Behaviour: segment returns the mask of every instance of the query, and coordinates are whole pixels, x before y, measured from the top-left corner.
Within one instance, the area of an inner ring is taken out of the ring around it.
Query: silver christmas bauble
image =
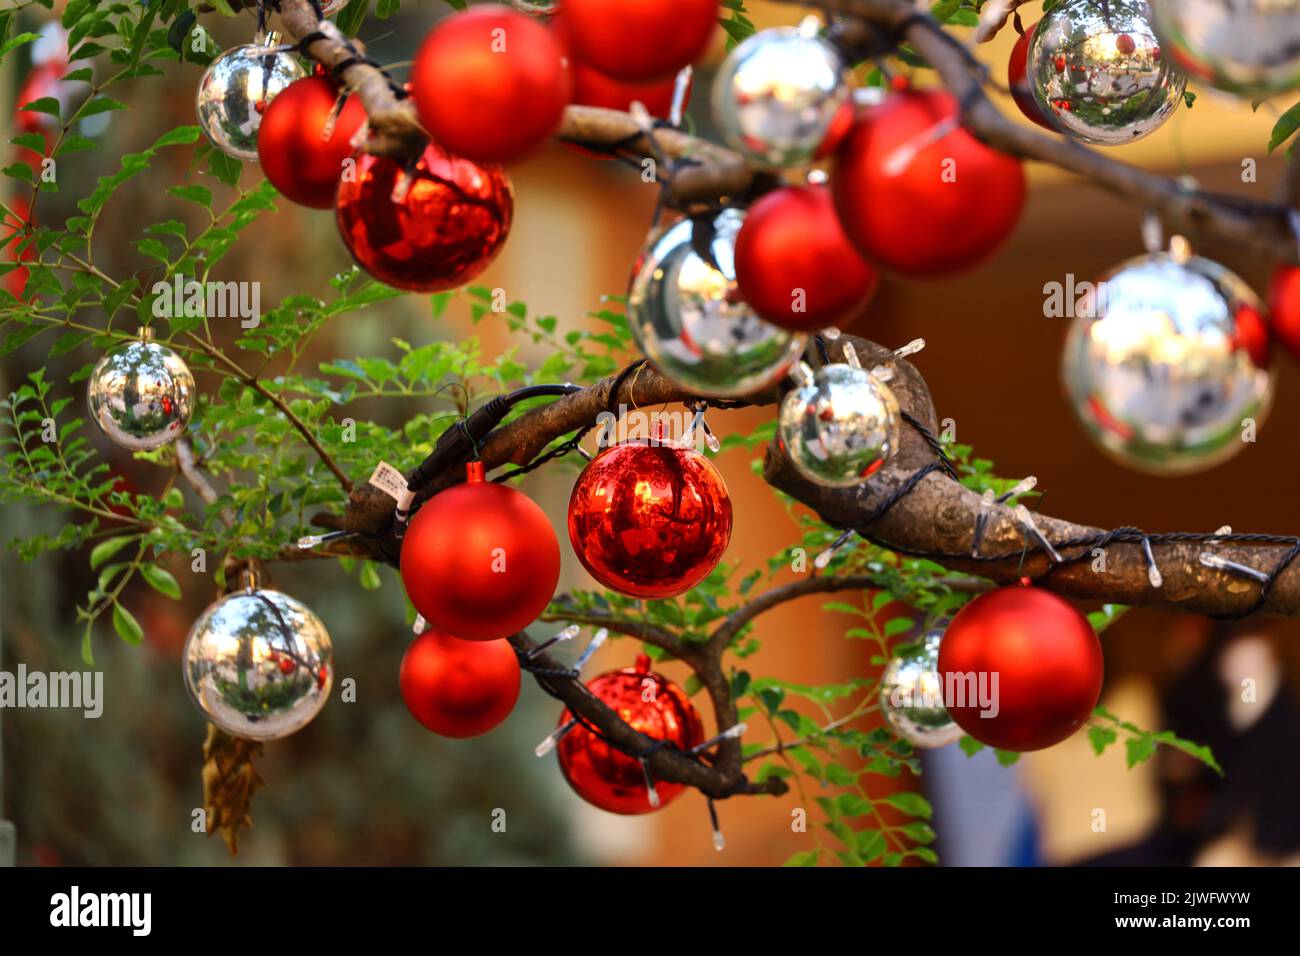
[[[805,348],[806,337],[779,328],[760,319],[742,300],[735,278],[734,254],[736,239],[744,220],[744,212],[728,208],[714,217],[681,220],[656,235],[637,262],[628,298],[628,315],[631,332],[644,354],[667,379],[702,396],[741,397],[761,390],[782,379]]]
[[[1151,0],[1152,23],[1175,65],[1195,81],[1201,81],[1222,90],[1255,98],[1300,87],[1300,0]]]
[[[722,134],[730,146],[754,159],[775,166],[796,166],[813,161],[838,115],[845,107],[851,92],[844,78],[845,66],[841,54],[827,39],[796,28],[782,27],[760,31],[737,46],[723,63],[713,85],[713,112]]]
[[[1101,145],[1122,145],[1149,135],[1166,122],[1181,104],[1187,80],[1163,54],[1150,22],[1150,12],[1145,0],[1064,0],[1048,11],[1034,30],[1028,57],[1028,77],[1036,102],[1048,118],[1065,133],[1083,142]]]
[[[959,740],[965,733],[952,719],[943,703],[943,682],[938,670],[939,649],[943,631],[935,630],[928,633],[913,652],[894,657],[883,672],[879,693],[879,706],[883,716],[898,736],[921,748],[938,748]]]
[[[172,441],[183,432],[192,414],[196,388],[193,374],[179,355],[165,346],[148,340],[128,342],[108,352],[97,362],[89,378],[87,398],[90,417],[106,436],[119,446],[133,450],[153,450]]]
[[[210,605],[195,622],[186,641],[183,657],[185,684],[197,706],[213,724],[233,736],[256,740],[276,739],[290,735],[308,724],[326,704],[332,684],[332,644],[323,624],[306,605],[276,590],[255,589],[235,592]]]
[[[1136,258],[1120,265],[1097,284],[1096,294],[1082,298],[1068,336],[1063,361],[1063,377],[1069,403],[1090,437],[1105,451],[1124,464],[1150,473],[1171,474],[1204,470],[1238,453],[1269,411],[1275,379],[1260,348],[1252,349],[1261,331],[1263,308],[1254,292],[1239,277],[1218,264],[1198,257],[1162,253]]]
[[[214,146],[226,154],[245,161],[255,161],[257,157],[257,135],[263,113],[274,97],[290,84],[306,75],[306,71],[291,51],[278,51],[269,46],[251,44],[236,47],[224,52],[210,64],[200,81],[196,95],[196,112],[200,127]]]
[[[900,413],[896,399],[889,387],[866,370],[845,364],[831,364],[818,369],[810,380],[789,392],[782,402],[779,418],[780,440],[796,469],[811,481],[828,487],[848,487],[863,482],[881,468],[897,450],[900,439]]]

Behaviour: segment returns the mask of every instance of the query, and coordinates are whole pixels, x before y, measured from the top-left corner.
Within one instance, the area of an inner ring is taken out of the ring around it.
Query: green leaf
[[[141,643],[144,636],[142,629],[132,614],[119,604],[114,603],[112,616],[114,628],[118,635],[128,644],[137,645]]]
[[[923,796],[910,792],[899,792],[883,798],[883,802],[901,811],[909,816],[930,820],[932,814],[932,806]]]
[[[1297,103],[1280,116],[1274,125],[1268,146],[1268,150],[1270,154],[1279,146],[1292,137],[1300,128],[1300,103]]]
[[[788,858],[782,865],[786,867],[815,867],[819,860],[820,851],[816,849],[797,853]]]
[[[1149,760],[1156,750],[1156,742],[1153,736],[1149,735],[1128,738],[1125,742],[1127,767],[1130,769]]]
[[[143,564],[140,568],[140,572],[148,584],[156,590],[174,600],[179,600],[181,596],[181,590],[175,577],[168,571],[154,564]]]
[[[106,112],[112,111],[125,110],[126,106],[122,103],[107,97],[101,96],[86,103],[81,109],[79,114],[80,118],[84,118]]]
[[[1100,756],[1107,747],[1115,743],[1118,738],[1118,733],[1112,728],[1093,725],[1088,730],[1088,739],[1095,753]]]
[[[90,568],[94,571],[109,560],[126,546],[137,539],[137,535],[126,535],[107,539],[99,544],[92,550],[90,558]]]
[[[43,97],[29,102],[20,108],[22,111],[39,112],[59,118],[60,103],[55,97]]]

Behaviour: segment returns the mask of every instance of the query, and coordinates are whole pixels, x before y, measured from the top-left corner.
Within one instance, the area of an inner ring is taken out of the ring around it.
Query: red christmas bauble
[[[648,813],[667,805],[686,788],[682,784],[654,781],[659,806],[652,806],[640,760],[615,748],[580,724],[576,726],[561,739],[557,748],[560,767],[565,778],[582,799],[602,809],[624,815]],[[588,690],[639,732],[656,740],[667,740],[684,752],[704,742],[702,722],[686,694],[676,684],[650,670],[650,658],[640,655],[635,666],[602,674],[588,683]],[[573,719],[567,710],[560,716],[560,727]]]
[[[1026,117],[1042,127],[1054,132],[1059,132],[1038,106],[1028,80],[1028,53],[1036,23],[1026,29],[1012,49],[1008,69],[1008,82],[1011,94],[1017,106]]]
[[[1026,193],[1021,162],[984,145],[957,123],[957,103],[947,92],[911,90],[899,93],[862,112],[838,154],[831,182],[836,208],[847,235],[868,259],[903,275],[924,276],[952,274],[967,270],[990,256],[1010,236],[1019,218]]]
[[[643,598],[665,598],[679,595],[698,585],[716,567],[731,538],[732,506],[722,477],[709,460],[694,450],[658,442],[632,442],[611,446],[592,459],[574,486],[568,510],[569,537],[580,562],[599,583],[620,593]]]
[[[470,462],[467,482],[434,495],[417,512],[403,538],[400,559],[400,571],[407,594],[415,608],[431,626],[463,639],[479,641],[501,639],[521,631],[538,617],[553,597],[560,570],[560,553],[556,536],[544,512],[529,497],[505,485],[485,481],[482,462]]]
[[[741,296],[762,318],[787,330],[805,332],[845,324],[862,312],[874,294],[879,279],[876,270],[863,259],[841,228],[829,189],[812,185],[783,187],[765,195],[750,207],[735,246],[735,272]]]
[[[664,78],[695,62],[706,51],[719,16],[719,2],[712,0],[561,0],[557,22],[575,58],[589,64],[609,76],[626,81],[643,82]]]
[[[411,714],[429,730],[444,737],[463,738],[484,734],[502,723],[513,710],[520,691],[521,671],[515,652],[507,641],[467,641],[433,630],[427,630],[414,640],[403,657],[399,677],[402,696]]]
[[[348,96],[342,110],[335,119],[329,137],[323,135],[336,106],[340,91],[327,77],[312,75],[296,81],[277,95],[266,110],[258,130],[258,152],[260,164],[268,180],[290,201],[313,208],[327,209],[333,206],[344,162],[353,154],[351,141],[366,119],[365,111],[357,96]]]
[[[1300,359],[1300,268],[1287,265],[1276,269],[1271,280],[1268,295],[1272,333],[1286,347],[1293,357]]]
[[[419,49],[411,70],[411,84],[420,118],[433,138],[455,153],[482,163],[504,163],[518,158],[544,143],[559,125],[571,94],[571,80],[561,44],[546,27],[529,17],[501,5],[488,4],[451,16],[435,27]]]
[[[653,117],[667,117],[671,111],[676,85],[675,76],[662,80],[638,83],[615,79],[580,61],[574,61],[572,65],[574,84],[572,102],[581,105],[623,111],[627,111],[635,100],[641,102]]]
[[[1100,696],[1103,677],[1103,660],[1100,642],[1085,616],[1067,601],[1050,592],[1035,587],[1005,587],[980,596],[960,610],[949,625],[940,644],[938,666],[948,712],[970,736],[989,746],[1019,752],[1043,749],[1067,739],[1088,720]]]
[[[336,199],[336,218],[344,242],[359,265],[378,280],[397,288],[420,292],[435,292],[459,287],[479,275],[496,257],[508,236],[513,216],[513,191],[509,180],[500,168],[484,167],[452,155],[431,142],[412,172],[405,195],[393,193],[405,176],[402,164],[390,158],[359,153],[354,178],[340,181]]]

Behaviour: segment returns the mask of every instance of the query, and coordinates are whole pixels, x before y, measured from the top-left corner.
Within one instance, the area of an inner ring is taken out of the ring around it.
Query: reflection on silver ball
[[[210,605],[195,622],[186,641],[183,658],[186,686],[199,709],[222,730],[234,736],[256,740],[284,738],[302,728],[316,716],[327,701],[332,683],[332,644],[322,622],[304,604],[280,592],[260,589],[235,592]]]
[[[1065,0],[1046,13],[1034,31],[1028,56],[1028,77],[1037,104],[1054,124],[1078,141],[1102,145],[1123,145],[1152,133],[1171,117],[1182,101],[1187,80],[1164,55],[1150,23],[1149,9],[1145,0]]]
[[[107,437],[119,446],[133,450],[151,450],[171,442],[183,432],[192,414],[195,394],[195,379],[185,362],[171,349],[151,341],[133,341],[117,347],[104,355],[95,366],[89,379],[87,398],[90,416]]]
[[[288,85],[307,74],[297,58],[289,51],[268,52],[271,48],[258,45],[243,45],[226,51],[210,64],[199,83],[196,95],[196,111],[199,124],[213,145],[226,154],[245,161],[257,160],[257,132],[266,106]]]
[[[839,113],[846,105],[850,91],[844,80],[844,59],[826,38],[806,34],[797,28],[783,27],[759,31],[736,47],[725,60],[713,85],[713,111],[727,144],[756,160],[777,166],[795,166],[813,161]]]
[[[1256,294],[1236,275],[1212,261],[1163,253],[1129,260],[1099,282],[1096,296],[1082,300],[1068,337],[1062,365],[1068,401],[1092,440],[1121,463],[1150,473],[1171,474],[1205,470],[1242,450],[1245,418],[1261,424],[1271,403],[1274,381],[1271,370],[1256,364],[1249,349],[1264,312]]]
[[[959,740],[965,733],[951,718],[943,703],[943,684],[938,669],[939,649],[943,631],[935,630],[928,633],[914,652],[892,658],[882,675],[879,696],[880,710],[895,733],[915,746],[925,748],[938,748]]]
[[[1300,87],[1300,0],[1187,0],[1151,0],[1152,22],[1176,66],[1191,78],[1239,95],[1255,98]]]
[[[881,468],[897,450],[900,438],[900,414],[896,399],[887,385],[875,379],[868,371],[845,364],[831,364],[818,369],[811,380],[788,393],[782,403],[779,419],[779,436],[795,468],[810,481],[829,487],[848,487],[863,482]]]
[[[736,239],[744,220],[744,212],[729,208],[711,219],[684,219],[659,232],[637,262],[628,299],[629,326],[640,348],[661,374],[673,382],[702,396],[739,397],[760,391],[782,378],[805,348],[806,337],[777,328],[758,317],[742,300],[735,279],[734,252]]]

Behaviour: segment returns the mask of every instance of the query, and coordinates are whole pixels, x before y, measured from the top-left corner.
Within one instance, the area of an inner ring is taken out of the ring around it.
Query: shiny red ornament
[[[845,325],[863,311],[877,289],[878,273],[863,259],[841,228],[829,189],[823,186],[786,186],[766,194],[750,207],[735,246],[735,272],[741,296],[761,317],[782,328],[803,332]]]
[[[1085,616],[1066,600],[1036,587],[1005,587],[980,596],[961,609],[949,625],[941,640],[938,665],[949,715],[972,737],[988,746],[1019,752],[1043,749],[1065,740],[1080,728],[1090,716],[1100,696],[1103,677],[1103,659],[1100,642]]]
[[[644,82],[668,77],[700,58],[707,49],[719,16],[719,2],[712,0],[561,0],[557,22],[575,58],[594,67],[609,76],[626,81]]]
[[[1036,23],[1026,29],[1012,49],[1008,69],[1008,83],[1012,97],[1017,106],[1024,115],[1038,125],[1053,132],[1059,132],[1038,106],[1033,94],[1028,78],[1028,53]]]
[[[675,77],[647,82],[628,82],[614,78],[581,61],[571,63],[574,82],[572,100],[574,104],[617,110],[626,112],[634,101],[640,101],[653,117],[667,117],[671,111],[676,85]]]
[[[503,163],[517,159],[544,143],[558,127],[571,94],[571,79],[561,44],[550,30],[535,20],[501,5],[488,4],[451,16],[436,26],[420,47],[411,70],[411,85],[421,120],[434,139],[450,150],[480,163]]]
[[[513,216],[513,191],[509,180],[500,168],[484,167],[451,154],[430,142],[408,180],[400,163],[390,158],[358,154],[354,179],[340,181],[336,199],[336,217],[343,241],[359,265],[378,280],[397,288],[420,292],[435,292],[459,287],[479,275],[496,257],[508,236]],[[398,185],[407,186],[404,195]]]
[[[898,273],[911,276],[949,275],[968,270],[992,255],[1014,230],[1024,203],[1025,183],[1021,162],[984,145],[958,124],[957,103],[947,92],[911,90],[894,95],[863,112],[838,153],[831,184],[836,208],[847,235],[866,258]]]
[[[643,598],[665,598],[683,594],[704,580],[718,563],[730,540],[733,510],[725,483],[716,468],[701,453],[657,440],[650,442],[630,442],[607,447],[588,464],[573,488],[568,513],[569,537],[580,562],[599,583],[620,593]]]
[[[682,784],[653,781],[658,805],[652,804],[641,761],[617,749],[579,724],[562,737],[557,747],[560,768],[566,780],[585,801],[610,812],[627,815],[648,813],[667,805],[687,788]],[[639,732],[656,740],[666,740],[685,752],[703,742],[704,734],[700,717],[681,687],[651,671],[649,657],[640,655],[635,666],[602,674],[588,683],[588,690]],[[567,710],[561,715],[559,726],[567,724],[573,717]]]
[[[1268,295],[1272,334],[1284,345],[1294,358],[1300,359],[1300,268],[1288,265],[1277,268],[1271,279]]]
[[[433,630],[427,630],[414,640],[403,657],[399,677],[402,696],[411,714],[429,730],[444,737],[465,738],[484,734],[502,723],[513,710],[520,692],[521,672],[516,654],[507,640],[467,641]]]
[[[294,82],[273,99],[263,117],[258,130],[258,152],[260,164],[267,178],[281,194],[293,202],[312,208],[327,209],[333,206],[344,163],[353,153],[351,141],[366,120],[366,113],[357,96],[348,96],[340,113],[334,116],[339,96],[338,88],[326,77],[312,75]],[[324,135],[329,124],[329,136]]]
[[[467,482],[434,495],[418,510],[403,538],[399,566],[406,593],[417,610],[432,627],[466,640],[485,641],[509,637],[534,622],[553,597],[561,566],[558,540],[543,510],[523,493],[505,485],[485,481],[483,463],[471,462],[467,468]]]

